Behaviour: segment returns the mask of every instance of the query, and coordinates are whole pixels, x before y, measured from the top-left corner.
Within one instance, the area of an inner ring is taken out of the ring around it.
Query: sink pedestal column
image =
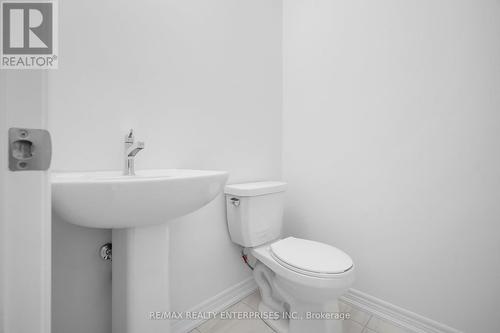
[[[153,312],[170,312],[169,301],[169,235],[168,224],[163,224],[143,227],[120,229],[113,229],[112,234],[113,253],[112,264],[112,333],[170,333],[170,320],[155,320],[149,315]]]

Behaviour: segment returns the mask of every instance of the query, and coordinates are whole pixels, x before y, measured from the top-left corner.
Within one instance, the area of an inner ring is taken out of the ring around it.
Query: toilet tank
[[[282,229],[284,202],[284,194],[287,184],[283,182],[271,181],[259,182],[228,185],[225,188],[227,219],[230,236],[233,242],[245,247],[255,247],[271,241],[280,237]]]

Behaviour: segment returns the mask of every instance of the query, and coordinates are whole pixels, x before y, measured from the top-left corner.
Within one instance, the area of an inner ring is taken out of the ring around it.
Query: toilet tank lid
[[[278,181],[264,181],[262,182],[256,182],[246,183],[227,185],[225,188],[224,193],[229,195],[242,196],[256,196],[282,192],[286,191],[287,183]]]

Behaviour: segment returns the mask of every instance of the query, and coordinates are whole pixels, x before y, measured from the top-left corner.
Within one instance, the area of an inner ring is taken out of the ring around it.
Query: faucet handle
[[[133,143],[134,141],[134,133],[133,129],[130,129],[128,134],[125,137],[125,142],[128,143]]]

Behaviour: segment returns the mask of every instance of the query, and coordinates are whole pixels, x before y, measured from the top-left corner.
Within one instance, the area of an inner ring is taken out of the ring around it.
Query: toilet
[[[259,310],[262,319],[278,333],[342,333],[342,321],[339,317],[338,298],[346,292],[354,281],[354,265],[352,259],[344,252],[330,245],[314,241],[292,237],[282,238],[284,195],[287,186],[285,182],[267,181],[250,183],[227,185],[225,189],[228,229],[233,242],[243,247],[245,251],[257,260],[253,268],[253,275],[261,295]]]

